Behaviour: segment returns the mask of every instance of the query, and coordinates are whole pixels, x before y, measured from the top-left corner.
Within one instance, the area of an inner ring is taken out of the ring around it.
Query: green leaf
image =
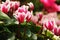
[[[0,11],[0,20],[6,19],[4,20],[10,20],[10,17],[4,13]]]
[[[8,38],[8,40],[15,40],[15,35],[13,33],[12,37]]]
[[[32,37],[33,40],[37,40],[37,35],[35,34],[33,34]]]
[[[10,23],[12,22],[10,17],[6,14],[0,11],[0,21],[3,21],[4,23],[4,25],[12,24]]]
[[[45,34],[49,37],[53,37],[53,33],[51,31],[47,30],[47,34]]]
[[[21,25],[26,25],[26,21],[22,22],[24,23],[21,23]]]
[[[27,23],[28,26],[32,25],[30,24],[32,23]]]
[[[31,31],[28,29],[26,32],[26,36],[31,37]]]
[[[0,26],[3,26],[4,24],[4,22],[2,21],[0,21]]]
[[[54,40],[60,40],[60,36],[57,36],[55,35],[51,38]]]
[[[40,27],[36,27],[35,31],[36,29],[36,32],[40,32],[38,31],[42,28]]]
[[[11,33],[11,32],[7,27],[3,27],[4,29],[4,31]]]
[[[14,25],[18,25],[20,23],[15,19],[14,18],[6,21],[5,22],[6,26]]]

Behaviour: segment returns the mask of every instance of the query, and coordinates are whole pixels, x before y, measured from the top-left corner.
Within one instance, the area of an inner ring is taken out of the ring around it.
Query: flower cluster
[[[25,21],[29,22],[31,19],[34,7],[33,3],[31,2],[26,4],[29,6],[24,5],[20,6],[20,2],[16,1],[7,1],[2,4],[1,5],[1,11],[7,14],[9,12],[13,13],[14,17],[20,22],[18,23],[23,23]],[[30,7],[30,11],[29,9]]]
[[[29,6],[26,6],[24,5],[20,7],[16,10],[15,14],[14,14],[16,19],[21,23],[23,23],[25,21],[29,22],[32,16],[32,11],[28,11]]]
[[[43,25],[43,28],[47,30],[49,30],[53,33],[58,36],[60,36],[60,27],[57,26],[60,25],[59,23],[59,19],[57,19],[57,15],[53,13],[49,13],[48,15],[44,15],[41,21]]]
[[[1,5],[1,11],[5,13],[8,13],[10,11],[17,10],[20,5],[20,3],[16,1],[15,2],[11,1],[7,1],[2,4]]]
[[[44,15],[43,12],[36,12],[36,15],[33,15],[31,19],[31,21],[37,25],[38,26],[39,25],[43,25],[43,29],[51,31],[53,34],[54,32],[54,35],[60,36],[60,28],[57,26],[60,25],[59,22],[60,22],[58,18],[57,19],[57,15],[56,12],[54,12]]]
[[[20,7],[18,7],[18,8],[13,15],[15,16],[15,18],[20,22],[18,23],[23,23],[24,21],[29,22],[30,22],[32,15],[34,7],[33,3],[29,2],[31,3],[26,4],[29,6],[23,5]],[[29,9],[30,7],[30,11]],[[31,7],[31,5],[32,5],[32,6]]]
[[[43,13],[41,12],[36,12],[36,15],[33,15],[31,19],[31,20],[33,23],[38,24],[40,25],[41,23],[40,22],[43,16]]]
[[[58,18],[57,17],[57,13],[52,13],[55,12],[60,12],[60,5],[58,5],[54,2],[56,2],[56,0],[41,0],[39,1],[43,4],[46,11],[50,13],[48,14],[43,16],[42,21],[41,19],[42,26],[43,24],[44,29],[47,29],[54,33],[55,35],[60,36],[60,28],[56,26],[59,25],[60,25],[60,23],[58,22],[60,22]]]

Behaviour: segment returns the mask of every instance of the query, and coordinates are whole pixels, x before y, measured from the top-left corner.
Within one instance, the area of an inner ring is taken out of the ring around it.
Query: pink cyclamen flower
[[[55,12],[59,11],[60,12],[59,4],[58,6],[55,2],[57,0],[40,0],[40,1],[44,6],[45,10],[47,10],[49,12]]]
[[[59,12],[60,12],[60,5],[57,7]]]
[[[53,31],[52,31],[55,35],[60,36],[60,27],[54,27]]]
[[[54,25],[53,21],[48,21],[43,24],[48,30],[53,30]]]
[[[18,10],[18,12],[22,13],[22,12],[26,13],[28,11],[24,9],[25,8],[19,7]]]
[[[23,23],[25,21],[29,22],[30,21],[32,16],[32,10],[31,12],[29,11],[28,10],[28,6],[22,5],[24,6],[19,7],[16,11],[17,12],[13,14],[15,14],[15,18],[20,22],[18,23]]]
[[[15,18],[20,22],[18,23],[23,23],[25,18],[25,13],[19,13],[19,12],[15,14]]]
[[[18,20],[21,24],[22,23],[24,22],[25,15],[23,13],[19,15]]]
[[[20,3],[16,1],[8,1],[4,2],[1,6],[1,11],[5,13],[10,12],[8,11],[12,11],[15,10],[13,11],[17,10],[20,5]]]
[[[20,6],[14,14],[15,18],[17,19],[19,23],[23,23],[26,15],[23,11],[22,9],[22,13],[20,9],[22,8]]]
[[[30,10],[34,10],[34,6],[32,2],[28,3],[28,4],[30,8]]]
[[[53,32],[55,35],[59,35],[57,33],[57,29],[59,28],[55,27],[53,30]]]
[[[27,13],[28,9],[28,6],[22,5],[24,6],[19,7],[17,11],[21,13],[23,13],[21,12]]]
[[[45,6],[50,6],[57,0],[40,0],[41,3]]]
[[[54,3],[55,4],[51,4],[54,6],[49,6],[44,8],[49,12],[57,12],[58,11],[58,7],[57,9],[58,5]]]
[[[16,11],[20,5],[20,3],[19,2],[15,2],[13,7]]]
[[[31,21],[36,24],[37,24],[38,20],[38,17],[36,16],[32,16]]]
[[[59,25],[60,25],[60,20],[56,21],[56,24]]]
[[[10,5],[10,9],[12,9],[17,10],[20,5],[20,3],[16,1],[14,2],[12,1],[8,4]]]
[[[8,6],[4,5],[1,6],[1,11],[5,13],[8,13],[9,9]]]
[[[58,27],[57,31],[57,35],[60,36],[60,27]]]
[[[26,21],[29,22],[30,22],[30,21],[32,17],[32,12],[30,12],[28,11],[26,15],[28,15],[26,17]]]
[[[40,19],[38,20],[41,20],[43,16],[43,13],[41,12],[36,12],[36,16]]]

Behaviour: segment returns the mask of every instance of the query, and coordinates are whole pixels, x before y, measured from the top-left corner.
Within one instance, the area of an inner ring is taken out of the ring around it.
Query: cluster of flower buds
[[[36,12],[36,15],[33,15],[31,19],[32,22],[36,24],[42,24],[40,22],[43,16],[43,13],[41,12]]]
[[[8,13],[10,11],[17,10],[20,5],[20,3],[16,1],[15,2],[13,1],[7,1],[2,4],[1,5],[1,11],[5,13]]]
[[[55,12],[59,11],[60,13],[60,5],[58,5],[54,2],[57,0],[40,0],[40,1],[44,6],[45,10],[47,10],[49,12]]]
[[[30,22],[32,15],[34,7],[33,3],[29,2],[31,3],[28,3],[28,6],[24,5],[23,5],[17,9],[15,13],[14,12],[15,18],[20,22],[18,23],[23,23],[24,21],[29,22]],[[29,9],[30,7],[30,11]]]
[[[20,7],[20,2],[16,1],[7,1],[5,2],[2,4],[1,4],[0,8],[1,6],[1,11],[7,14],[8,12],[15,13],[12,15],[15,15],[15,18],[20,22],[18,23],[23,23],[25,21],[29,22],[32,16],[33,11],[34,7],[34,6],[32,2],[26,4],[29,6],[23,5]],[[30,7],[30,11],[29,9]],[[9,15],[9,14],[8,13],[8,15]]]
[[[15,18],[20,22],[18,23],[23,23],[25,21],[29,22],[31,19],[32,15],[32,11],[28,11],[29,7],[29,6],[24,5],[20,7],[16,10],[16,11],[14,15],[15,15]]]
[[[52,19],[51,21],[47,20],[48,21],[44,20],[47,22],[44,22],[43,27],[47,30],[49,30],[53,33],[58,36],[60,36],[60,27],[57,27],[57,25]]]
[[[42,18],[41,22],[42,22],[43,26],[44,29],[51,31],[52,33],[54,33],[54,35],[60,36],[60,27],[57,26],[57,25],[60,25],[59,23],[59,20],[55,18],[57,17],[56,14],[53,13],[53,14],[51,13],[51,14],[45,15]],[[54,14],[54,15],[53,14]],[[57,22],[58,21],[58,22]]]

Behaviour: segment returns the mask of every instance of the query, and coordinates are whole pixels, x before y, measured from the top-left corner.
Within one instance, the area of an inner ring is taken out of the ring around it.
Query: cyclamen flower
[[[52,13],[54,14],[50,13],[48,14],[43,16],[41,22],[43,26],[44,29],[49,30],[55,34],[55,35],[60,36],[60,27],[57,27],[57,25],[60,25],[60,23],[58,22],[60,22],[57,17],[57,14],[55,13],[56,14]]]
[[[59,11],[60,13],[60,9],[59,5],[58,5],[54,2],[57,0],[40,0],[40,1],[44,6],[45,10],[47,10],[49,12],[55,12]]]
[[[32,2],[28,3],[28,4],[30,8],[30,10],[34,10],[34,6]]]
[[[40,22],[43,16],[43,13],[41,12],[36,12],[36,15],[32,15],[31,20],[32,22],[38,25],[42,24]]]
[[[53,30],[53,32],[55,35],[59,35],[57,33],[57,27],[56,26]]]
[[[27,22],[31,22],[30,21],[32,17],[32,11],[30,12],[28,11],[26,15],[27,15],[26,20]]]
[[[17,12],[19,13],[15,14],[16,19],[20,22],[18,23],[23,23],[25,18],[25,13],[21,13]]]
[[[19,7],[15,13],[14,12],[15,18],[20,22],[18,23],[23,23],[25,21],[30,22],[32,15],[32,10],[31,12],[29,11],[28,10],[28,6],[22,5],[24,6]]]
[[[58,27],[57,31],[57,35],[60,36],[60,27]]]
[[[5,13],[7,13],[12,10],[15,10],[13,11],[17,10],[20,5],[20,3],[16,1],[15,2],[11,1],[8,1],[4,2],[1,6],[1,11]]]
[[[42,25],[43,24],[45,20],[53,20],[57,23],[58,22],[57,13],[55,12],[53,12],[46,15],[43,15],[42,19],[41,20]]]
[[[1,11],[5,13],[8,13],[10,9],[9,4],[8,6],[9,2],[4,2],[6,3],[1,4]]]
[[[21,13],[23,13],[21,12],[27,13],[29,7],[24,5],[20,7],[19,7],[17,11]]]
[[[42,12],[36,12],[36,16],[37,16],[40,22],[41,18],[42,20],[43,14]]]
[[[56,12],[52,13],[49,13],[48,16],[50,16],[51,19],[51,17],[54,18],[57,25],[60,25],[60,20],[59,20]]]
[[[56,27],[53,29],[53,33],[58,36],[60,36],[60,27]]]
[[[49,6],[55,2],[57,0],[41,0],[39,1],[43,4],[46,4],[46,6]]]
[[[31,21],[36,24],[37,24],[38,20],[38,17],[36,16],[32,16]]]
[[[16,1],[14,2],[12,1],[8,4],[10,5],[10,9],[12,9],[17,10],[20,5],[20,3]]]
[[[60,11],[60,5],[56,8],[58,8],[58,11]]]
[[[5,5],[1,5],[1,11],[5,13],[8,13],[9,9],[9,7]]]
[[[53,30],[54,26],[54,25],[53,21],[48,21],[43,24],[48,30]]]
[[[57,20],[56,23],[58,25],[60,25],[60,20]]]
[[[41,22],[43,26],[44,27],[49,30],[52,31],[54,27],[57,27],[56,22],[57,19],[54,19],[57,17],[52,14],[47,14],[49,15],[44,15],[42,18]]]

